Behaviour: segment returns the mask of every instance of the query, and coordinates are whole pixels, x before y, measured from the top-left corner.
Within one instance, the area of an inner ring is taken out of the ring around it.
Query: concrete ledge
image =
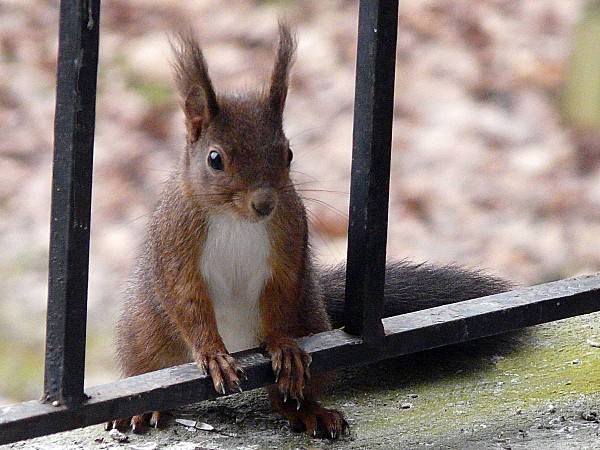
[[[327,405],[343,410],[351,424],[351,434],[334,443],[324,440],[313,440],[290,431],[285,421],[272,410],[264,393],[260,391],[204,402],[178,412],[178,417],[210,424],[216,431],[202,431],[174,423],[164,430],[154,430],[143,436],[129,434],[126,442],[120,443],[114,440],[99,426],[21,442],[0,448],[55,449],[61,448],[80,449],[145,449],[306,448],[374,448],[573,449],[599,448],[600,444],[600,426],[594,415],[600,416],[600,348],[596,347],[600,338],[600,314],[596,313],[540,326],[509,336],[494,338],[394,359],[361,368],[342,371],[324,400]]]

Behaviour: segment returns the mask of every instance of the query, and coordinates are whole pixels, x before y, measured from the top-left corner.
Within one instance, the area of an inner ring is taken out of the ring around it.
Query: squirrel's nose
[[[269,188],[260,188],[253,192],[252,196],[251,203],[252,208],[257,215],[261,217],[266,217],[270,215],[275,208],[277,200],[276,195],[273,189]]]

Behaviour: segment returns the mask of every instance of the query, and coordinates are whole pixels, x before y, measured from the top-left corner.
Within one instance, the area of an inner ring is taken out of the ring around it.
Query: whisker
[[[294,185],[300,185],[312,183],[318,184],[337,183],[343,182],[345,180],[335,179],[328,179],[330,180],[324,179],[318,179],[306,173],[297,171],[291,171],[291,173],[297,173],[307,177],[310,178],[310,181],[303,181],[296,183],[294,181]]]
[[[143,218],[150,216],[153,212],[148,212],[132,219],[126,222],[121,224],[109,231],[105,231],[100,234],[100,236],[105,236],[109,235],[112,231],[119,231],[125,228],[135,222]]]
[[[309,182],[297,183],[293,183],[286,185],[285,184],[282,188],[281,186],[281,190],[291,190],[296,188],[299,186],[301,186],[314,183],[311,181],[307,181]]]
[[[172,170],[163,169],[159,169],[150,167],[146,167],[144,168],[146,171],[155,172],[168,173],[172,173]]]
[[[218,202],[223,202],[228,201],[228,196],[224,194],[196,194],[191,197],[194,199],[216,200],[220,201]]]
[[[324,189],[296,189],[297,192],[317,192],[332,193],[336,194],[349,195],[349,192],[345,191],[326,190]]]
[[[324,223],[317,214],[311,211],[307,211],[307,217],[309,222],[312,226],[312,231],[311,235],[316,235],[330,251],[328,239],[326,239],[324,235],[319,231],[319,228],[316,223],[320,224],[321,228],[325,228]]]
[[[322,126],[320,126],[307,129],[297,133],[293,136],[289,138],[289,140],[290,142],[302,135],[309,132],[322,129],[324,129],[327,127],[324,125]]]
[[[317,183],[316,178],[315,180],[311,180],[299,182],[293,182],[290,184],[285,186],[299,186],[308,184]]]
[[[331,183],[337,182],[340,180],[331,180],[329,181],[322,182],[312,181],[307,181],[296,183],[292,182],[291,184],[284,185],[281,189],[297,188],[300,186],[315,184],[321,184],[330,182]],[[344,191],[329,191],[332,192],[337,192],[341,193],[348,194],[348,192]],[[322,191],[326,192],[328,191],[324,190]]]
[[[311,197],[302,197],[302,199],[308,201],[312,201],[316,203],[325,207],[330,211],[342,217],[347,220],[349,217],[347,213],[345,213],[334,207],[328,203],[322,200],[313,198]]]
[[[223,196],[228,194],[225,192],[199,192],[201,193],[195,193],[191,195],[193,196]]]
[[[320,182],[315,177],[304,172],[299,171],[295,170],[290,170],[290,174],[293,174],[295,178],[298,175],[300,175],[309,179],[311,181],[303,181],[303,183],[310,182]]]

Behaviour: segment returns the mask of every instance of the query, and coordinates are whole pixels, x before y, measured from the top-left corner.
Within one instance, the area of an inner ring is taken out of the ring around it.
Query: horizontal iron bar
[[[311,372],[316,373],[369,363],[384,359],[503,333],[524,327],[594,312],[600,311],[600,274],[554,282],[384,319],[385,338],[375,346],[340,330],[336,330],[299,339],[301,346],[312,355]],[[126,379],[85,390],[90,400],[78,407],[54,406],[36,401],[31,401],[0,408],[0,444],[104,422],[114,418],[125,417],[153,410],[165,410],[217,397],[209,377],[200,375],[194,362]],[[262,355],[251,351],[236,355],[248,376],[242,387],[248,391],[274,382],[269,360]]]

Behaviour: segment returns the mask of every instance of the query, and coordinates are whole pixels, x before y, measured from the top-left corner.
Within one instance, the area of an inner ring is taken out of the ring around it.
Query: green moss
[[[594,338],[590,317],[581,317],[538,327],[520,336],[514,337],[499,345],[490,340],[469,346],[461,346],[381,363],[367,369],[356,369],[343,375],[339,384],[357,383],[361,386],[342,399],[334,391],[328,399],[329,403],[345,411],[349,418],[355,418],[357,422],[357,434],[364,436],[400,432],[405,435],[443,436],[450,430],[471,430],[481,427],[493,426],[496,421],[521,411],[544,408],[548,404],[600,392],[600,349],[590,346],[585,340]]]

